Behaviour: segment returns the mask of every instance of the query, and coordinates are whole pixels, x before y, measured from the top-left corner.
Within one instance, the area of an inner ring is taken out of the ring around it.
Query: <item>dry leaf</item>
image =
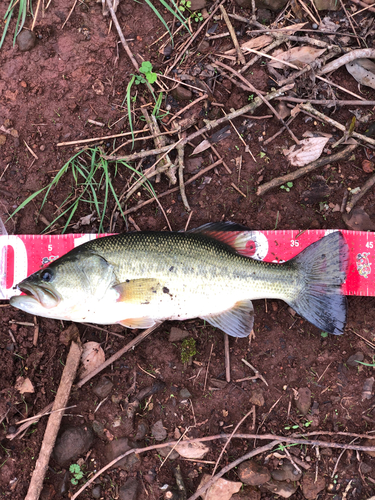
[[[369,160],[366,159],[362,161],[362,168],[364,172],[368,173],[372,173],[374,170],[374,163]]]
[[[326,137],[314,137],[312,138],[304,139],[299,142],[301,146],[297,151],[294,146],[289,152],[287,156],[291,164],[292,165],[301,167],[319,158],[320,157],[325,146],[329,139]]]
[[[182,457],[192,459],[201,459],[209,452],[209,447],[199,442],[195,442],[189,443],[182,441],[174,448]]]
[[[93,342],[88,342],[83,345],[83,349],[81,357],[82,366],[81,371],[81,377],[83,378],[102,364],[105,360],[105,356],[104,352],[99,343],[91,341]]]
[[[280,62],[274,61],[276,60],[272,60],[267,64],[271,67],[281,69],[285,66],[281,61],[285,61],[299,67],[302,67],[313,62],[323,54],[327,49],[320,49],[310,46],[306,45],[306,46],[295,47],[286,51],[278,52],[280,51],[275,51],[272,55],[277,58]]]
[[[361,84],[375,89],[375,63],[369,59],[361,58],[357,59],[345,65],[348,72],[352,75],[357,82]]]
[[[198,154],[210,148],[211,144],[208,140],[203,140],[194,150],[192,153],[192,155]]]
[[[205,500],[230,500],[231,497],[240,490],[242,486],[242,482],[237,482],[229,481],[220,477],[201,497]],[[199,485],[199,488],[203,487],[211,478],[212,475],[204,474]]]
[[[34,387],[32,383],[29,378],[19,377],[18,377],[16,381],[15,388],[17,390],[22,394],[27,393],[34,393]]]

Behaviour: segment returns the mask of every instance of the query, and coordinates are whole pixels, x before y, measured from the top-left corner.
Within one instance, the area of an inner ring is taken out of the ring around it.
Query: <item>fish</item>
[[[30,314],[54,319],[107,325],[118,323],[128,328],[150,328],[166,320],[184,320],[200,318],[233,337],[246,337],[251,333],[254,323],[254,309],[252,300],[265,299],[282,299],[301,316],[324,332],[339,335],[344,331],[347,315],[347,303],[340,286],[345,282],[349,256],[348,246],[343,235],[337,230],[310,245],[295,257],[283,263],[268,263],[248,257],[249,230],[236,223],[222,222],[208,224],[187,232],[135,232],[103,237],[82,244],[20,282],[17,287],[23,294],[11,297],[9,304]]]

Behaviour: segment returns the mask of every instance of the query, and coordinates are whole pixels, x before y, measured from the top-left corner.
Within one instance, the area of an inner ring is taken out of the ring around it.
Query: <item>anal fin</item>
[[[236,303],[233,308],[216,315],[201,317],[213,326],[219,328],[229,335],[236,337],[246,337],[251,333],[254,322],[254,311],[252,303],[250,300],[244,300]]]
[[[117,322],[120,324],[125,327],[132,329],[138,329],[136,328],[143,329],[150,328],[155,325],[156,321],[151,318],[147,317],[143,317],[139,318],[130,318]]]

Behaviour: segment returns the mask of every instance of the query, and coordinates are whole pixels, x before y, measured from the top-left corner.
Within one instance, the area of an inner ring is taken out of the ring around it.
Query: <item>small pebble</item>
[[[98,485],[94,487],[92,491],[92,497],[95,499],[100,499],[101,495],[101,487],[102,486]]]
[[[315,23],[312,24],[312,29],[317,30],[318,29],[318,25]]]
[[[23,52],[29,51],[35,46],[36,42],[36,37],[35,33],[32,32],[27,30],[23,30],[17,37],[17,42],[19,50]]]

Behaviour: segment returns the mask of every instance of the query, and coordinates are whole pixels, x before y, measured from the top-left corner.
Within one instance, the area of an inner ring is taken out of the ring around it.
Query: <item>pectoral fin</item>
[[[219,328],[229,335],[236,337],[246,337],[251,333],[254,321],[254,311],[252,303],[250,300],[244,300],[236,303],[234,307],[217,315],[201,317],[213,326]]]
[[[133,329],[139,328],[142,329],[150,328],[156,324],[156,321],[151,318],[147,317],[143,317],[141,318],[131,318],[123,320],[118,323],[122,325],[122,326]]]
[[[123,302],[135,304],[147,304],[155,300],[158,294],[162,289],[161,285],[158,280],[151,278],[144,278],[140,279],[129,280],[112,287],[117,291],[118,295],[117,302]]]

